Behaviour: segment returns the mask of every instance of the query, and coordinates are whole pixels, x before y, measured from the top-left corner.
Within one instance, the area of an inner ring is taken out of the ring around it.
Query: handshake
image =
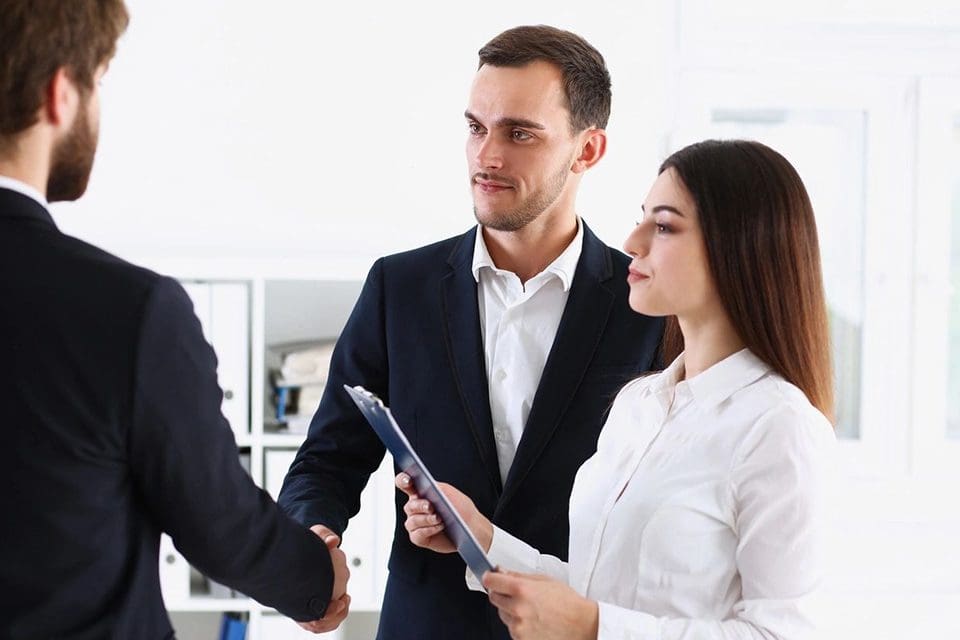
[[[308,622],[297,623],[303,628],[314,633],[323,633],[335,630],[349,614],[350,597],[346,591],[350,573],[347,563],[345,554],[339,549],[340,537],[326,526],[317,524],[309,529],[323,540],[330,551],[332,564],[334,571],[334,582],[331,600],[323,618]]]

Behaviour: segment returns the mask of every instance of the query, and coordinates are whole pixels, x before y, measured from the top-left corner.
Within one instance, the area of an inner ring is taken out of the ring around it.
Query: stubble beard
[[[569,168],[564,166],[545,183],[542,188],[532,194],[516,208],[504,211],[492,211],[486,214],[481,214],[474,203],[474,215],[479,224],[487,228],[498,231],[513,232],[521,230],[536,219],[559,199],[568,178]]]
[[[90,121],[88,109],[88,99],[82,96],[77,114],[70,132],[53,150],[51,165],[46,187],[46,197],[49,202],[72,201],[81,197],[86,190],[93,165],[98,139],[98,126]]]

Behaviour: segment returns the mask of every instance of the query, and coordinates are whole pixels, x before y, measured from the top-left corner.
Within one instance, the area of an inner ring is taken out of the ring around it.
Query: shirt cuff
[[[540,554],[536,549],[493,525],[493,532],[490,549],[487,554],[488,558],[495,567],[515,571],[527,573],[537,573]],[[468,567],[466,571],[466,584],[469,589],[475,591],[485,591],[478,576],[477,578]]]

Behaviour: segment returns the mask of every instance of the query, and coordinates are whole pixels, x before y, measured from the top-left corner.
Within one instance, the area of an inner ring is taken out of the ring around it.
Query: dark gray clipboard
[[[414,450],[394,419],[391,412],[377,396],[360,386],[343,386],[392,455],[398,468],[410,476],[419,496],[429,501],[445,526],[445,533],[456,546],[459,553],[478,580],[487,571],[494,571],[495,568],[466,524],[443,493],[438,488],[437,483]]]

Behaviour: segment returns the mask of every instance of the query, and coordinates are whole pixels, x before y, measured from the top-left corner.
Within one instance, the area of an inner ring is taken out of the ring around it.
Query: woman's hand
[[[597,640],[599,614],[597,603],[582,597],[566,584],[545,576],[499,571],[486,573],[481,583],[488,590],[490,602],[497,607],[501,619],[507,626],[513,640]]]
[[[449,553],[456,551],[456,547],[444,531],[444,525],[428,500],[422,498],[418,495],[410,477],[403,472],[395,477],[395,485],[409,497],[404,509],[407,517],[405,523],[411,542],[415,545],[441,553]],[[437,483],[440,489],[466,523],[485,551],[489,551],[492,539],[493,527],[489,520],[480,513],[470,498],[449,484]]]

